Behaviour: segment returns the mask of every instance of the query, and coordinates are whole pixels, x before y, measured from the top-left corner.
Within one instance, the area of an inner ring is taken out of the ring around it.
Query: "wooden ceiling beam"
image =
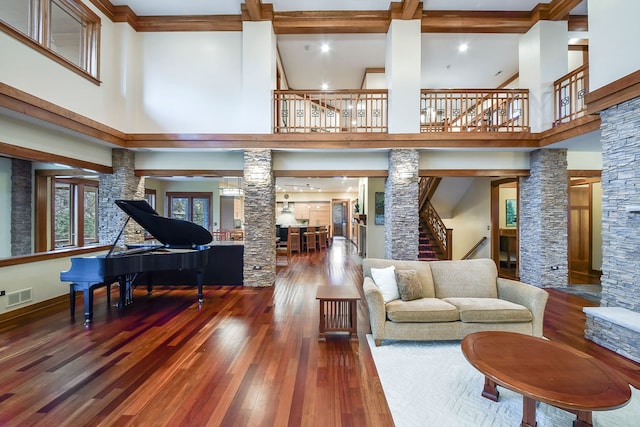
[[[528,31],[535,22],[530,12],[470,11],[424,11],[422,19],[422,32],[431,33],[523,33]]]
[[[388,11],[312,11],[310,12],[275,12],[273,20],[274,30],[276,34],[311,34],[334,33],[387,33],[390,22],[390,15]]]
[[[258,21],[273,20],[273,4],[262,4],[260,0],[246,0],[246,2],[241,4],[241,12],[243,21]]]
[[[571,11],[583,1],[581,0],[552,0],[549,4],[549,20],[562,20],[568,17]]]

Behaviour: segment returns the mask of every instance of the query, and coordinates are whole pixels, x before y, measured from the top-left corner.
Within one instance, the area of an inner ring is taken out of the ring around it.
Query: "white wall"
[[[375,225],[375,192],[385,192],[385,178],[367,178],[366,181],[367,193],[365,202],[366,206],[365,213],[367,216],[367,249],[366,253],[368,258],[385,258],[385,248],[384,225]]]
[[[640,18],[640,3],[636,0],[588,0],[589,53],[589,88],[591,92],[640,69],[640,57],[637,44],[640,37],[640,26],[638,22]]]
[[[59,258],[16,265],[7,266],[0,268],[0,282],[2,285],[1,289],[9,293],[26,289],[31,287],[33,300],[29,302],[8,308],[6,307],[7,301],[7,297],[0,297],[0,314],[18,309],[28,305],[45,301],[69,293],[69,283],[64,283],[60,281],[60,272],[69,270],[71,267],[70,257]],[[76,317],[82,320],[82,304],[76,308]]]
[[[135,168],[143,170],[161,169],[178,170],[232,170],[242,171],[244,167],[244,155],[242,150],[237,151],[199,150],[197,152],[191,151],[170,150],[168,151],[137,151],[135,154]]]
[[[428,150],[423,150],[420,152],[419,165],[419,169],[529,169],[529,152],[474,151],[465,150],[455,151]]]
[[[111,148],[105,145],[91,144],[79,137],[73,135],[68,132],[61,132],[48,127],[44,127],[12,117],[0,114],[0,142],[67,157],[107,166],[111,166],[112,158]]]
[[[388,171],[388,150],[382,150],[373,152],[331,151],[324,150],[316,151],[305,151],[287,152],[277,151],[273,152],[273,169],[278,171],[295,170],[376,170]]]
[[[488,228],[491,224],[490,202],[491,200],[491,178],[485,177],[475,179],[466,194],[461,200],[454,210],[454,217],[450,219],[443,219],[446,226],[453,229],[453,243],[452,247],[453,251],[452,255],[453,259],[461,259],[484,235],[488,239],[485,243],[471,258],[491,258],[491,232]]]
[[[141,64],[137,82],[140,86],[140,104],[137,108],[138,114],[134,127],[137,132],[148,133],[180,132],[189,133],[236,133],[241,131],[243,122],[242,112],[242,32],[143,32],[138,34],[141,45]]]

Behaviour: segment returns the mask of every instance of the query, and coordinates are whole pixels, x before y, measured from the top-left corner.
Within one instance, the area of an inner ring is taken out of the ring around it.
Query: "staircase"
[[[435,239],[426,223],[422,220],[420,220],[419,227],[419,239],[418,260],[425,261],[429,261],[445,259]]]

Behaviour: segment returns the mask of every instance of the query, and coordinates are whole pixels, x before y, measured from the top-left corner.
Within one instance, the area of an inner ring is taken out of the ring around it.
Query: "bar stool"
[[[289,227],[288,232],[287,241],[288,249],[289,253],[296,252],[301,254],[300,227]]]
[[[311,250],[316,251],[316,227],[310,226],[311,227],[307,227],[307,229],[303,234],[303,245],[306,245],[306,251],[308,252]]]
[[[318,241],[318,246],[320,250],[328,248],[327,247],[327,238],[328,234],[326,226],[320,226],[318,229],[317,233]]]

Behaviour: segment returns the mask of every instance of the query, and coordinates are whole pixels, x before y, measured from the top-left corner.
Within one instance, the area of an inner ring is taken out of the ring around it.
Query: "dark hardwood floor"
[[[149,298],[143,289],[136,290],[134,303],[121,312],[106,306],[106,293],[96,294],[94,322],[87,328],[83,327],[79,300],[77,321],[70,322],[68,308],[63,307],[0,323],[0,425],[5,426],[337,426],[393,426],[392,420],[365,337],[369,331],[366,304],[359,303],[359,342],[350,342],[348,337],[329,337],[325,343],[318,343],[318,304],[315,298],[316,285],[323,284],[361,286],[362,276],[354,248],[343,240],[337,240],[330,250],[316,254],[295,256],[288,266],[279,267],[275,286],[265,288],[205,287],[205,304],[199,309],[194,288],[158,288]],[[593,302],[551,290],[544,333],[552,340],[563,342],[598,357],[622,372],[635,387],[640,387],[640,366],[583,339],[584,317],[580,308]]]

